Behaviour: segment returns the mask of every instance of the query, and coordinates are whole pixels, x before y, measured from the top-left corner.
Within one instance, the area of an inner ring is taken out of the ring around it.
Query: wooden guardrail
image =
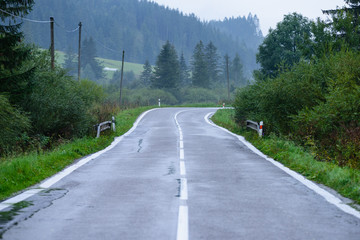
[[[111,121],[106,121],[101,123],[94,126],[97,131],[97,135],[96,138],[99,138],[101,132],[106,130],[111,129],[115,132],[116,131],[115,122],[115,117],[113,116]]]

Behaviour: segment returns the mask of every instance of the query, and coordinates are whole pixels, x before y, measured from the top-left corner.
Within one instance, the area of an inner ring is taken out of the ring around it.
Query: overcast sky
[[[263,33],[265,36],[267,33],[269,28],[276,28],[276,23],[282,20],[284,15],[293,12],[297,12],[311,19],[315,19],[319,16],[326,20],[321,11],[323,9],[334,9],[338,6],[344,6],[344,0],[265,0],[153,0],[161,5],[165,5],[179,10],[185,13],[193,13],[203,20],[221,20],[227,17],[247,16],[250,12],[254,15],[256,14],[260,21],[260,26]]]

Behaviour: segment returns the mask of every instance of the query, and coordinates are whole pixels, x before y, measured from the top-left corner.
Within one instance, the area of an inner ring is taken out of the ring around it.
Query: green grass
[[[13,194],[37,183],[57,173],[73,162],[77,159],[103,149],[111,144],[115,136],[120,136],[129,130],[139,115],[143,112],[154,107],[143,107],[134,109],[126,110],[119,113],[116,117],[116,134],[109,131],[104,135],[99,138],[86,137],[81,139],[77,139],[69,143],[62,145],[55,149],[40,154],[35,152],[22,156],[6,159],[0,162],[0,200],[10,197]]]
[[[128,72],[133,71],[136,76],[140,76],[143,70],[143,65],[141,64],[128,62],[124,62],[124,72]],[[102,62],[104,67],[113,68],[117,68],[115,69],[121,70],[122,62],[120,61],[102,58],[96,58],[101,62]],[[61,51],[56,51],[55,57],[58,64],[62,65],[65,61],[65,53]],[[107,79],[111,79],[114,73],[113,71],[105,71]]]
[[[301,174],[311,180],[329,187],[335,190],[343,196],[351,199],[355,201],[355,203],[360,204],[360,173],[358,170],[347,168],[349,167],[342,168],[334,164],[326,162],[320,162],[314,159],[314,156],[301,147],[292,142],[273,135],[267,136],[263,138],[259,138],[257,134],[253,131],[242,128],[237,125],[234,120],[234,116],[235,110],[219,110],[212,118],[213,122],[239,135],[243,136],[257,148],[265,154],[278,161],[293,170]]]

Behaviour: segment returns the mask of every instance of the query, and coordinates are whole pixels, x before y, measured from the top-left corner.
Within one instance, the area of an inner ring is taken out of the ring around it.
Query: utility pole
[[[124,63],[124,59],[125,51],[123,51],[122,58],[122,64],[121,73],[120,88],[120,100],[119,104],[120,102],[120,108],[122,104],[122,91],[123,75]]]
[[[83,23],[79,22],[79,37],[78,52],[78,81],[80,81],[81,75],[81,34],[82,24]]]
[[[50,31],[51,37],[50,35],[51,41],[50,49],[51,61],[51,69],[54,70],[55,66],[55,55],[54,38],[54,18],[52,17],[50,17]]]
[[[229,56],[227,54],[225,55],[226,63],[227,79],[228,96],[228,101],[230,101],[230,90],[229,75]]]

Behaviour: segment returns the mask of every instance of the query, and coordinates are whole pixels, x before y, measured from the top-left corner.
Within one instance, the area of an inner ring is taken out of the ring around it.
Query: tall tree
[[[183,53],[182,52],[180,59],[180,81],[182,86],[189,86],[191,83],[190,73],[185,60]]]
[[[179,87],[180,77],[180,70],[178,56],[174,46],[168,41],[163,46],[157,58],[156,65],[155,67],[151,85],[153,88],[166,89],[176,89]]]
[[[283,64],[287,66],[291,66],[299,61],[301,57],[310,58],[308,57],[312,54],[308,52],[309,46],[308,46],[310,35],[310,23],[308,19],[297,13],[293,13],[285,16],[282,22],[278,23],[276,29],[270,29],[269,33],[260,46],[259,51],[256,57],[257,58],[257,62],[261,64],[261,72],[267,76],[276,76],[278,72],[279,66]]]
[[[219,62],[220,57],[217,52],[217,49],[214,44],[210,41],[210,43],[206,46],[205,51],[205,55],[207,64],[207,68],[210,84],[214,84],[214,83],[218,82],[219,78],[220,68],[219,70],[219,65],[218,60]]]
[[[142,84],[147,87],[150,86],[151,82],[152,74],[152,66],[151,66],[149,61],[147,60],[146,60],[144,65],[143,66],[143,70],[141,74],[140,79]]]
[[[0,9],[6,9],[6,12],[0,11],[0,67],[0,92],[6,92],[10,93],[10,100],[14,105],[14,103],[18,104],[22,97],[24,91],[29,90],[28,84],[29,76],[34,65],[30,64],[24,67],[25,63],[29,60],[31,48],[22,43],[23,34],[20,30],[21,24],[19,20],[15,16],[21,17],[26,15],[31,11],[34,1],[32,0],[15,1],[11,0],[2,0],[0,3]]]
[[[84,71],[85,73],[90,72],[94,73],[86,76],[92,80],[96,80],[104,78],[104,74],[102,65],[100,61],[96,59],[97,55],[96,46],[94,41],[92,37],[91,36],[88,40],[87,38],[83,41],[82,46],[81,63],[81,67]]]
[[[197,87],[208,88],[210,88],[210,83],[209,79],[208,68],[206,58],[204,45],[202,41],[200,41],[195,47],[193,54],[192,61],[192,84]]]
[[[243,65],[242,65],[240,57],[238,53],[236,53],[235,57],[232,62],[231,68],[231,72],[232,80],[234,81],[235,85],[236,86],[245,85],[243,74]]]

